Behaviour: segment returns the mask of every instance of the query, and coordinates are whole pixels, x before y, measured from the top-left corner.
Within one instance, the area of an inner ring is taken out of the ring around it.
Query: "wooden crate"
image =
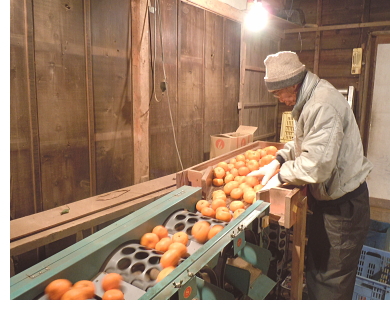
[[[269,146],[274,146],[279,149],[282,149],[284,145],[283,143],[256,141],[257,142],[250,143],[242,147],[199,164],[191,167],[183,171],[178,172],[176,175],[176,184],[178,188],[184,185],[192,186],[197,187],[202,187],[202,196],[207,197],[211,188],[212,184],[213,169],[219,162],[223,161],[227,161],[233,158],[239,154],[244,154],[248,150],[255,150]]]
[[[213,173],[213,169],[220,161],[227,161],[239,154],[243,154],[248,150],[254,150],[272,145],[280,149],[285,145],[281,143],[257,141],[235,150],[204,162],[176,174],[177,187],[184,185],[194,186],[202,188],[202,197],[209,200],[213,191],[223,187],[215,187],[212,185]],[[273,188],[269,190],[261,192],[257,192],[256,198],[270,203],[270,211],[271,219],[277,222],[284,227],[289,228],[295,224],[297,219],[297,209],[306,195],[305,187],[296,187],[287,185],[280,188]]]
[[[297,213],[298,209],[303,202],[306,196],[306,186],[302,187],[297,187],[286,185],[285,186],[272,188],[268,190],[264,191],[258,191],[256,194],[256,199],[265,201],[270,203],[270,211],[271,219],[278,222],[278,224],[287,228],[291,228],[295,224],[297,220]]]

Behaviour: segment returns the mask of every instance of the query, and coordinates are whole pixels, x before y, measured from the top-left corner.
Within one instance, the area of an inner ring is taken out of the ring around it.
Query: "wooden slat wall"
[[[93,99],[95,119],[96,159],[96,180],[97,194],[99,194],[117,189],[133,184],[133,129],[131,91],[131,72],[130,53],[131,49],[130,2],[126,0],[112,1],[98,0],[100,1],[91,1],[91,41],[93,76]]]
[[[265,30],[259,33],[255,32],[245,31],[243,37],[243,44],[245,44],[245,53],[243,57],[243,87],[242,101],[243,107],[241,118],[241,124],[246,125],[253,126],[258,128],[254,135],[254,140],[278,141],[277,128],[277,110],[278,108],[277,101],[273,96],[269,94],[264,82],[265,72],[264,60],[269,54],[276,53],[279,49],[279,44],[280,38],[269,34]]]
[[[176,172],[180,169],[173,137],[173,130],[171,120],[171,114],[174,126],[177,126],[177,117],[176,113],[177,107],[177,33],[177,0],[162,0],[159,9],[156,13],[150,15],[151,40],[152,62],[151,85],[150,118],[149,132],[150,132],[149,154],[150,170],[150,178],[153,179]],[[167,89],[164,93],[160,88],[160,83],[166,79]],[[164,67],[161,59],[164,58]],[[161,47],[161,40],[163,45],[163,50]],[[174,132],[177,134],[177,127]],[[153,59],[156,58],[154,64]]]
[[[333,30],[319,31],[286,33],[284,38],[281,43],[281,50],[291,50],[297,52],[301,60],[306,66],[310,70],[331,83],[337,88],[341,89],[345,89],[349,86],[354,86],[356,91],[355,96],[354,111],[359,124],[363,107],[368,102],[363,102],[361,95],[363,89],[364,63],[367,51],[368,35],[370,31],[389,30],[390,26],[366,27],[359,28],[359,23],[365,23],[383,21],[390,21],[390,1],[376,1],[354,0],[345,1],[329,0],[319,0],[315,1],[305,0],[292,2],[288,0],[285,6],[302,10],[305,16],[305,20],[307,24],[322,26],[334,26]],[[353,48],[363,47],[363,60],[362,75],[351,75],[352,52]],[[286,108],[282,104],[278,104],[281,107],[279,117]],[[353,28],[343,28],[343,24],[347,27],[352,24],[358,25]],[[318,67],[316,67],[316,61],[318,61]]]

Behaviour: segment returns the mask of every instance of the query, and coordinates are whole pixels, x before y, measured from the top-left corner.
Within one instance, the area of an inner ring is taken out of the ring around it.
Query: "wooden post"
[[[304,259],[305,255],[306,235],[306,224],[307,202],[307,197],[304,197],[297,207],[297,220],[293,227],[293,238],[292,259],[291,282],[291,300],[301,300],[302,298],[303,287]]]
[[[133,116],[134,172],[134,184],[149,180],[149,99],[150,95],[149,82],[149,44],[148,5],[148,0],[141,0],[137,1],[131,1],[131,41],[132,45],[131,50],[131,64]]]
[[[320,47],[321,35],[321,31],[316,31],[315,44],[315,51],[314,60],[313,73],[318,75],[319,67]],[[318,0],[317,3],[317,24],[319,28],[322,24],[322,0]]]

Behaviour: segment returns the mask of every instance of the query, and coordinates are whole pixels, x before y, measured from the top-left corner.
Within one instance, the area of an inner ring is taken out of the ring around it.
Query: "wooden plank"
[[[201,0],[181,0],[182,2],[190,4],[199,7],[203,9],[233,20],[240,22],[244,22],[245,13],[225,3],[219,1]]]
[[[96,152],[96,193],[100,194],[133,185],[133,173],[134,157],[131,85],[131,57],[130,53],[131,47],[131,33],[130,2],[126,0],[118,0],[114,2],[110,1],[90,1],[91,7],[91,44],[93,75],[94,123],[95,128]]]
[[[83,2],[74,2],[70,5],[64,6],[62,1],[49,1],[36,0],[34,4],[34,30],[36,74],[37,103],[39,130],[39,136],[41,163],[43,209],[48,209],[88,197],[90,192],[88,187],[80,184],[89,184],[88,128],[87,123],[86,89],[85,78],[85,55],[78,50],[84,50],[84,25]],[[68,141],[78,139],[82,142],[75,145]],[[49,147],[42,147],[45,145],[52,145]]]
[[[223,43],[224,21],[222,17],[206,11],[205,18],[205,31],[204,54],[204,86],[205,90],[204,109],[204,118],[203,122],[204,126],[203,148],[205,153],[210,153],[210,136],[213,135],[223,133],[222,125],[223,117],[223,106],[224,94],[223,96],[224,89],[223,76],[224,78],[223,63]]]
[[[124,188],[97,196],[92,197],[65,205],[60,206],[46,211],[14,220],[10,222],[10,240],[12,241],[64,224],[113,207],[142,197],[155,192],[174,186],[176,183],[174,175],[169,175],[164,177],[128,187]],[[60,214],[64,211],[69,211],[65,214]]]
[[[178,142],[183,168],[191,166],[203,161],[203,135],[204,137],[203,128],[204,98],[204,48],[205,12],[201,9],[185,3],[180,3],[179,10],[179,39],[178,44],[179,48],[178,83],[178,100],[177,119],[179,119]]]
[[[112,220],[116,220],[133,212],[169,193],[176,189],[176,187],[172,186],[138,198],[118,205],[112,208],[100,211],[100,212],[88,215],[88,216],[64,223],[58,226],[37,233],[12,242],[10,244],[10,255],[15,256],[51,243],[82,231],[107,222]]]
[[[11,19],[10,26],[11,30],[10,41],[10,140],[11,144],[10,153],[10,179],[6,179],[10,186],[10,215],[11,219],[22,217],[42,210],[40,160],[38,132],[38,122],[35,73],[33,27],[33,13],[31,1],[12,1],[10,9]]]
[[[291,294],[290,296],[292,300],[302,300],[303,284],[303,278],[305,257],[306,233],[306,226],[307,204],[307,198],[303,198],[300,204],[297,205],[297,220],[294,226],[292,254],[291,279],[292,286],[291,287]]]
[[[139,1],[131,1],[131,34],[132,42],[131,53],[132,59],[131,63],[132,69],[132,91],[133,117],[132,117],[134,132],[133,142],[134,146],[134,152],[138,155],[134,157],[134,163],[133,167],[134,177],[134,183],[139,183],[149,179],[149,144],[145,142],[149,140],[149,102],[150,98],[149,79],[149,25],[147,16],[148,14],[148,0],[141,0]]]
[[[368,28],[377,27],[383,27],[390,26],[390,21],[379,21],[377,22],[372,22],[358,23],[348,24],[338,25],[326,26],[307,28],[285,29],[285,34],[289,33],[310,32],[336,30],[346,29],[357,28],[365,28],[370,27]]]
[[[224,21],[224,42],[223,53],[224,69],[223,82],[224,86],[223,97],[223,123],[222,132],[219,133],[234,132],[238,127],[239,120],[238,117],[238,107],[240,87],[240,53],[241,31],[241,26],[239,23],[226,19]]]
[[[84,35],[85,55],[85,65],[86,69],[85,73],[86,85],[86,92],[88,133],[89,164],[89,171],[90,175],[89,180],[90,186],[90,196],[96,195],[96,151],[95,128],[94,103],[93,97],[92,66],[91,39],[91,23],[90,0],[84,0]]]
[[[177,64],[177,33],[178,29],[177,20],[177,0],[164,0],[155,2],[160,6],[157,6],[154,14],[150,13],[151,40],[152,62],[153,70],[151,75],[152,91],[152,96],[150,104],[149,135],[150,133],[150,155],[149,159],[150,163],[150,179],[154,179],[160,177],[173,173],[180,169],[175,143],[175,139],[177,135]],[[160,83],[164,81],[168,84],[165,93],[160,88]],[[160,154],[164,154],[163,159]]]

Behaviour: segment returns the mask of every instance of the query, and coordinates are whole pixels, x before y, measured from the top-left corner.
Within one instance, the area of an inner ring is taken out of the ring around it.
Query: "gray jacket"
[[[294,140],[286,143],[284,149],[279,150],[277,154],[281,155],[285,161],[280,170],[280,176],[283,181],[295,185],[309,184],[311,192],[316,200],[334,200],[356,189],[364,181],[371,170],[372,165],[363,154],[363,149],[359,130],[353,112],[342,94],[329,83],[311,72],[307,72],[297,98],[292,114],[295,121],[295,129]]]

